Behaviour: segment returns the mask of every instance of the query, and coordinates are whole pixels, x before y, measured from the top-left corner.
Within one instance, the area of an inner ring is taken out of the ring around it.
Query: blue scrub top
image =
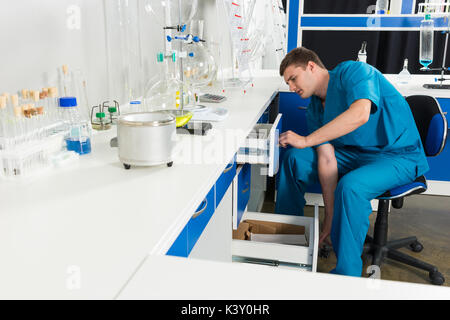
[[[330,78],[328,85],[325,107],[317,96],[313,95],[307,110],[307,120],[309,133],[313,132],[334,119],[349,108],[352,103],[359,99],[368,99],[372,101],[371,114],[367,123],[350,133],[330,142],[336,148],[349,148],[363,152],[376,153],[382,153],[386,155],[399,155],[412,154],[417,160],[417,176],[423,175],[428,169],[428,165],[420,138],[410,107],[404,98],[384,76],[374,67],[366,63],[353,61],[347,61],[339,64],[335,69],[329,71]]]

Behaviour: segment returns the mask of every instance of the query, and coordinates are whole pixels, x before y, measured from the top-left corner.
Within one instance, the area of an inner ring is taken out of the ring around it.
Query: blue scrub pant
[[[337,257],[337,266],[331,273],[361,277],[362,269],[362,261],[361,257],[366,236],[370,225],[369,216],[372,212],[370,201],[390,189],[412,182],[416,177],[416,163],[413,155],[388,155],[376,153],[366,153],[350,148],[341,149],[335,148],[336,159],[338,164],[339,180],[335,192],[334,211],[331,234],[332,244]],[[317,167],[317,152],[312,148],[300,149],[292,148],[286,151],[280,170],[276,204],[276,212],[283,214],[303,215],[303,208],[305,204],[304,194],[308,186],[319,182]]]

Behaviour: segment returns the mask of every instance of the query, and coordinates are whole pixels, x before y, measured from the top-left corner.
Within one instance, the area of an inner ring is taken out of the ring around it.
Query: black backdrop
[[[347,60],[356,60],[358,52],[363,41],[367,41],[368,63],[376,67],[383,73],[399,73],[403,66],[404,59],[408,57],[410,73],[421,74],[419,60],[419,31],[303,31],[303,46],[316,51],[328,69],[332,69],[340,62]],[[377,0],[304,0],[304,14],[365,14],[374,6]],[[440,32],[435,32],[434,58],[431,67],[441,67],[444,49],[445,35]],[[450,52],[447,52],[447,66],[450,66]],[[416,6],[424,0],[418,0]]]

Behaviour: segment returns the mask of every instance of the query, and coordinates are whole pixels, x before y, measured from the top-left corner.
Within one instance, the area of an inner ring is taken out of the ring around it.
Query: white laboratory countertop
[[[354,299],[358,300],[423,299],[437,300],[450,298],[450,288],[430,285],[344,276],[321,273],[312,273],[305,271],[250,264],[217,262],[173,257],[149,256],[138,272],[117,298],[123,300],[135,299],[228,300],[267,300]]]
[[[153,275],[149,281],[155,281],[155,289],[165,298],[190,298],[203,296],[196,289],[190,290],[185,284],[197,282],[189,278],[189,270],[195,269],[200,274],[212,266],[217,268],[217,275],[222,273],[232,276],[242,268],[247,276],[259,275],[266,278],[272,288],[280,288],[277,278],[288,280],[290,272],[283,270],[262,269],[257,266],[237,266],[230,264],[180,259],[163,256],[222,172],[283,83],[274,71],[257,76],[253,87],[244,95],[241,90],[227,90],[228,101],[220,105],[229,109],[230,115],[205,137],[180,136],[173,167],[134,167],[126,172],[118,159],[117,150],[109,147],[109,140],[116,135],[113,131],[93,135],[93,153],[82,157],[76,166],[56,170],[33,180],[0,182],[0,250],[2,257],[0,268],[0,299],[114,299],[130,280],[121,297],[155,298],[154,294],[136,286],[135,277]],[[427,286],[399,284],[399,296],[423,292],[448,295],[449,290]],[[298,284],[303,282],[314,291],[314,280],[327,279],[327,275],[305,273],[298,278]],[[203,288],[217,293],[215,297],[220,298],[220,287],[208,288],[208,281],[202,281]],[[214,154],[218,160],[202,160],[199,154]],[[231,143],[224,137],[237,131],[241,133]],[[364,279],[350,279],[356,287],[364,285]],[[228,289],[224,279],[217,279],[217,285]],[[262,296],[255,289],[253,299]],[[332,289],[338,298],[339,288]],[[272,272],[280,273],[273,277]]]

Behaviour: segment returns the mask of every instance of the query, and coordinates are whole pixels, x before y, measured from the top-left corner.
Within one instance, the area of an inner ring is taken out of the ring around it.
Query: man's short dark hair
[[[280,65],[280,76],[283,76],[286,69],[287,68],[292,65],[299,66],[306,68],[309,61],[313,62],[323,69],[326,69],[324,65],[316,53],[313,51],[303,47],[299,47],[294,49],[287,54],[283,60]]]

